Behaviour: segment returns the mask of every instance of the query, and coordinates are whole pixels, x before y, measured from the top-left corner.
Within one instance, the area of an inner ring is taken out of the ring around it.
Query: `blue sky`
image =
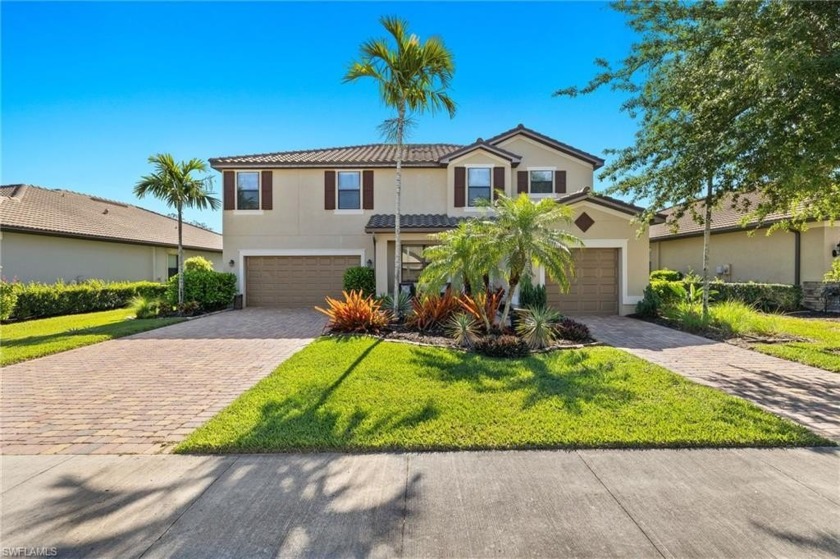
[[[465,143],[500,132],[520,123],[600,156],[606,148],[629,145],[636,126],[619,108],[623,95],[606,90],[576,99],[551,97],[555,89],[587,81],[594,74],[594,57],[618,60],[627,53],[634,34],[606,3],[267,3],[18,3],[2,2],[2,101],[2,183],[24,183],[73,190],[133,203],[164,213],[171,211],[153,198],[137,202],[131,191],[136,180],[151,169],[145,161],[151,153],[168,152],[181,159],[381,142],[376,126],[389,116],[372,83],[341,84],[341,79],[363,40],[384,35],[378,20],[383,14],[404,17],[418,36],[440,35],[454,55],[457,70],[451,93],[459,107],[454,120],[442,115],[423,117],[409,141]],[[192,212],[186,216],[221,230],[220,212]]]

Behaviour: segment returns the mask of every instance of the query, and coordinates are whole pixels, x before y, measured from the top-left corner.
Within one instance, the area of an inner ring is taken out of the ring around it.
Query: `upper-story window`
[[[554,193],[554,186],[553,182],[554,178],[554,174],[552,170],[529,170],[529,190],[530,194],[550,194]]]
[[[237,204],[236,209],[241,210],[260,210],[260,194],[259,190],[260,184],[260,176],[259,172],[249,172],[237,172],[236,178],[237,196]]]
[[[341,210],[346,209],[361,209],[361,173],[357,171],[341,171],[337,173],[338,199],[338,203],[337,208]]]
[[[491,168],[487,167],[471,167],[467,169],[467,205],[471,207],[477,206],[478,200],[484,200],[489,201],[491,196]]]

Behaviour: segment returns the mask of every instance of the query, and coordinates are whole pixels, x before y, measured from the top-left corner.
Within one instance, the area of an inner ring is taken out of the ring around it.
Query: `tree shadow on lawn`
[[[518,359],[493,359],[470,353],[452,353],[444,359],[439,352],[421,348],[413,351],[413,360],[418,366],[418,374],[446,383],[455,382],[467,382],[476,393],[524,392],[523,410],[553,399],[566,411],[577,414],[582,413],[584,404],[593,404],[606,409],[620,409],[637,396],[632,391],[618,386],[629,377],[628,373],[617,371],[612,363],[594,363],[588,350],[564,351],[558,354],[549,354]],[[552,370],[552,362],[557,362],[557,370]],[[520,367],[524,367],[528,372],[524,374]]]
[[[411,429],[427,421],[435,419],[440,413],[439,409],[430,398],[421,408],[394,413],[377,413],[377,419],[369,422],[370,414],[356,406],[350,414],[323,409],[325,405],[338,388],[352,375],[359,366],[382,341],[378,340],[362,352],[344,372],[326,387],[312,386],[280,401],[270,401],[263,406],[258,424],[236,439],[231,446],[238,451],[302,451],[339,449],[368,450],[367,446],[359,441],[369,440],[377,434],[391,433],[403,429]],[[378,444],[377,450],[388,449]]]
[[[117,337],[146,331],[150,328],[156,328],[179,323],[181,319],[128,319],[103,325],[77,329],[69,329],[65,331],[51,334],[39,335],[3,340],[3,348],[19,348],[37,346],[47,343],[59,343],[63,340],[67,340],[79,336],[87,336],[106,335],[112,337]]]

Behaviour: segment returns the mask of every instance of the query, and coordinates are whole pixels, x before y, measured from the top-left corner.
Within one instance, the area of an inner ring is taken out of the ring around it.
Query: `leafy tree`
[[[840,86],[840,4],[833,2],[756,1],[722,2],[707,0],[689,3],[648,0],[622,0],[611,5],[628,17],[629,24],[640,36],[627,57],[614,67],[604,60],[595,60],[602,70],[583,88],[571,87],[555,93],[569,96],[590,93],[605,85],[630,94],[622,108],[640,123],[633,146],[608,152],[616,156],[605,168],[601,177],[615,182],[610,191],[649,201],[649,213],[667,206],[676,206],[675,219],[688,212],[705,225],[704,280],[708,294],[708,251],[711,209],[729,194],[738,208],[759,220],[774,212],[791,212],[794,216],[783,225],[797,225],[807,218],[836,219],[840,214],[840,106],[836,99]],[[743,193],[760,192],[760,202],[752,208]],[[708,314],[708,298],[704,297],[704,314]]]
[[[401,249],[400,232],[401,216],[400,212],[403,147],[407,127],[411,125],[413,115],[444,110],[453,118],[457,107],[447,93],[454,71],[453,57],[439,37],[431,37],[423,44],[415,34],[409,34],[407,21],[394,17],[383,17],[380,21],[393,40],[393,49],[387,39],[368,40],[360,46],[360,59],[352,63],[344,78],[344,82],[352,82],[362,78],[370,78],[377,82],[382,101],[397,112],[395,117],[384,122],[381,128],[388,138],[396,142],[395,221],[395,251],[393,300],[396,305],[401,277]]]
[[[148,158],[148,162],[153,165],[155,170],[152,174],[143,176],[134,188],[134,194],[141,199],[149,194],[164,201],[169,206],[176,209],[178,224],[178,305],[184,304],[184,267],[182,231],[183,227],[183,208],[192,208],[217,210],[221,204],[219,200],[213,196],[210,190],[211,177],[196,178],[192,173],[206,173],[208,169],[203,161],[195,158],[188,161],[176,162],[170,154],[156,154]]]

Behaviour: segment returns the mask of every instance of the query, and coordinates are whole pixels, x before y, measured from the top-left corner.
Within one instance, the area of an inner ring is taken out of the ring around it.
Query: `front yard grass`
[[[23,361],[56,353],[181,322],[182,318],[146,319],[133,319],[134,313],[131,308],[57,317],[0,325],[0,365],[4,366]]]
[[[827,370],[840,373],[840,322],[836,321],[779,316],[771,319],[776,322],[779,333],[807,340],[772,344],[754,344],[753,349],[767,354]]]
[[[321,339],[306,347],[192,434],[175,449],[181,453],[209,452],[340,451],[616,447],[691,447],[823,445],[831,443],[800,426],[766,412],[745,401],[689,381],[669,371],[612,348],[599,347],[542,354],[516,360],[501,360],[439,348],[421,347],[360,337]]]

